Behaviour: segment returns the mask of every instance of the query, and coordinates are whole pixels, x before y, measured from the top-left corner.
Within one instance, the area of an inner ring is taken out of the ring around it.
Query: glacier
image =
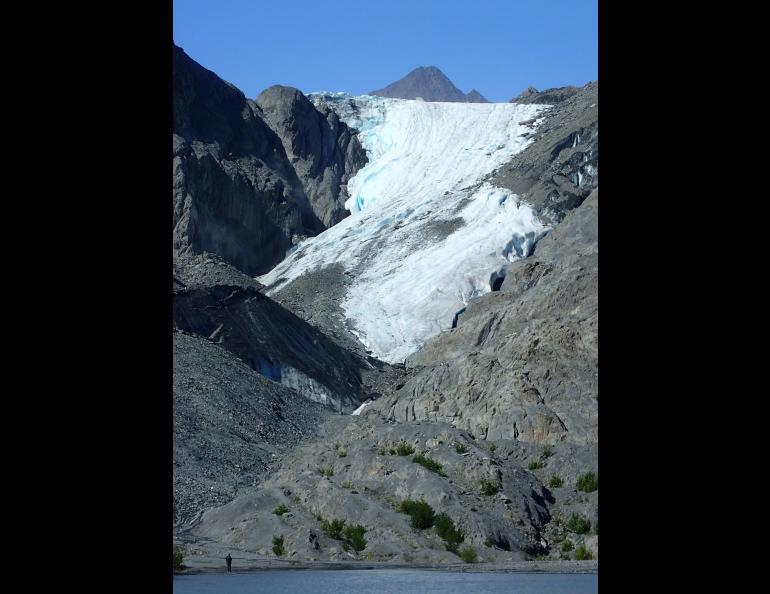
[[[533,209],[508,190],[492,186],[484,179],[532,142],[529,137],[541,121],[540,114],[551,106],[502,103],[485,104],[429,102],[332,93],[312,93],[307,96],[317,105],[324,103],[335,111],[345,123],[359,131],[359,139],[370,160],[348,183],[347,208],[352,214],[319,235],[304,240],[270,272],[257,278],[274,294],[303,273],[337,263],[343,266],[348,280],[341,306],[349,328],[375,357],[390,363],[401,363],[430,337],[451,328],[455,314],[474,298],[490,291],[493,280],[504,274],[506,265],[530,254],[536,242],[550,229],[538,219]]]

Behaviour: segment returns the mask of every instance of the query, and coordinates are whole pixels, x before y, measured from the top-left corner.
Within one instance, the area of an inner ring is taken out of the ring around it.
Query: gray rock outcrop
[[[284,257],[288,249],[303,238],[317,234],[344,216],[339,207],[342,183],[367,161],[365,153],[352,133],[344,124],[316,111],[306,110],[310,102],[299,100],[291,93],[277,97],[292,101],[288,107],[290,127],[277,126],[283,137],[269,126],[261,108],[233,86],[198,64],[174,46],[173,189],[174,218],[173,247],[175,255],[211,252],[250,276],[256,276],[267,271]],[[322,139],[319,143],[308,142],[295,147],[301,153],[288,155],[284,145],[295,146],[291,138],[313,138],[319,134]],[[278,105],[266,101],[272,115],[280,111]],[[322,121],[327,122],[328,129],[317,130]],[[332,145],[339,150],[326,150]]]
[[[559,103],[573,96],[579,91],[579,87],[570,86],[554,88],[550,88],[543,91],[539,91],[534,87],[530,86],[517,96],[511,100],[512,103],[531,104],[554,104]]]
[[[491,175],[487,181],[497,186],[507,188],[520,195],[521,199],[533,206],[540,219],[549,224],[555,224],[562,220],[566,213],[580,204],[598,185],[599,136],[598,131],[598,83],[589,83],[544,113],[542,122],[532,136],[532,144]]]
[[[287,156],[302,184],[313,211],[327,229],[349,214],[343,206],[348,197],[346,185],[350,177],[367,163],[367,157],[354,132],[332,110],[321,106],[318,110],[299,90],[289,87],[275,85],[262,92],[255,101],[261,111],[261,115],[280,138]]]

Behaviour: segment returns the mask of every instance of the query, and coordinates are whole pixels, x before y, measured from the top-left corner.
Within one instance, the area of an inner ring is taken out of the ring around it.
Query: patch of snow
[[[351,413],[351,416],[358,416],[363,412],[364,408],[370,404],[371,404],[371,401],[367,400],[367,401],[360,405],[356,410]]]

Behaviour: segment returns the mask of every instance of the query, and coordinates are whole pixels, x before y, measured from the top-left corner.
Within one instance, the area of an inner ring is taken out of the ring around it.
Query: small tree
[[[455,444],[455,449],[458,454],[462,454],[467,453],[468,449],[465,445],[459,442],[458,442],[456,443]]]
[[[413,446],[402,440],[397,446],[395,452],[396,450],[397,455],[401,456],[405,456],[413,454],[415,450]]]
[[[591,524],[589,520],[577,514],[573,514],[568,521],[567,526],[568,530],[574,533],[579,534],[585,534],[590,530]]]
[[[337,540],[342,540],[342,536],[345,525],[345,520],[337,519],[332,519],[331,521],[325,520],[321,520],[321,529],[328,537]]]
[[[499,492],[501,488],[501,484],[496,481],[490,481],[486,479],[482,479],[480,483],[480,489],[482,494],[486,496],[490,496],[494,495]]]
[[[180,571],[182,568],[182,564],[185,552],[184,548],[174,544],[173,547],[173,571]]]
[[[474,549],[469,547],[465,547],[460,551],[459,556],[467,563],[476,563],[478,559],[478,556]]]
[[[285,554],[284,541],[284,536],[274,536],[272,540],[272,545],[273,543],[272,549],[274,553],[278,556],[282,556]]]
[[[549,488],[559,488],[563,486],[563,480],[558,476],[554,475],[550,477],[548,484]]]
[[[289,511],[289,509],[286,505],[282,503],[273,510],[273,513],[278,516],[281,516]]]
[[[357,553],[365,549],[367,542],[364,537],[364,534],[368,531],[363,525],[349,525],[344,530],[346,542]]]
[[[457,554],[459,544],[464,541],[464,535],[463,531],[457,528],[451,518],[447,514],[443,513],[435,516],[435,523],[436,533],[445,541],[446,549]]]
[[[593,472],[591,471],[582,475],[577,478],[576,485],[577,490],[585,492],[592,492],[598,490],[598,476]]]
[[[443,472],[443,468],[441,464],[431,458],[418,454],[413,457],[412,461],[443,477],[447,477],[447,475]]]
[[[418,501],[406,499],[400,505],[399,510],[403,513],[408,514],[411,518],[411,526],[416,529],[426,529],[430,528],[434,525],[435,515],[433,508],[426,502],[422,500]]]
[[[589,560],[593,559],[593,556],[589,550],[585,546],[581,544],[575,550],[573,557],[576,560]]]

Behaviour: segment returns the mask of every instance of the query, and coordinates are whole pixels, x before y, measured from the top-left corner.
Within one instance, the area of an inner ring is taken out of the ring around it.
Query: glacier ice
[[[535,243],[548,230],[531,208],[510,191],[492,186],[484,178],[532,142],[528,138],[542,118],[536,117],[549,106],[502,103],[477,104],[428,102],[331,93],[309,94],[313,103],[326,103],[349,125],[359,130],[359,138],[370,160],[348,183],[350,216],[324,232],[305,241],[259,281],[270,287],[270,295],[303,273],[335,263],[343,264],[350,280],[341,306],[352,331],[375,356],[390,363],[401,362],[428,338],[451,327],[456,312],[466,306],[470,299],[491,291],[490,277],[504,266],[530,254]]]

